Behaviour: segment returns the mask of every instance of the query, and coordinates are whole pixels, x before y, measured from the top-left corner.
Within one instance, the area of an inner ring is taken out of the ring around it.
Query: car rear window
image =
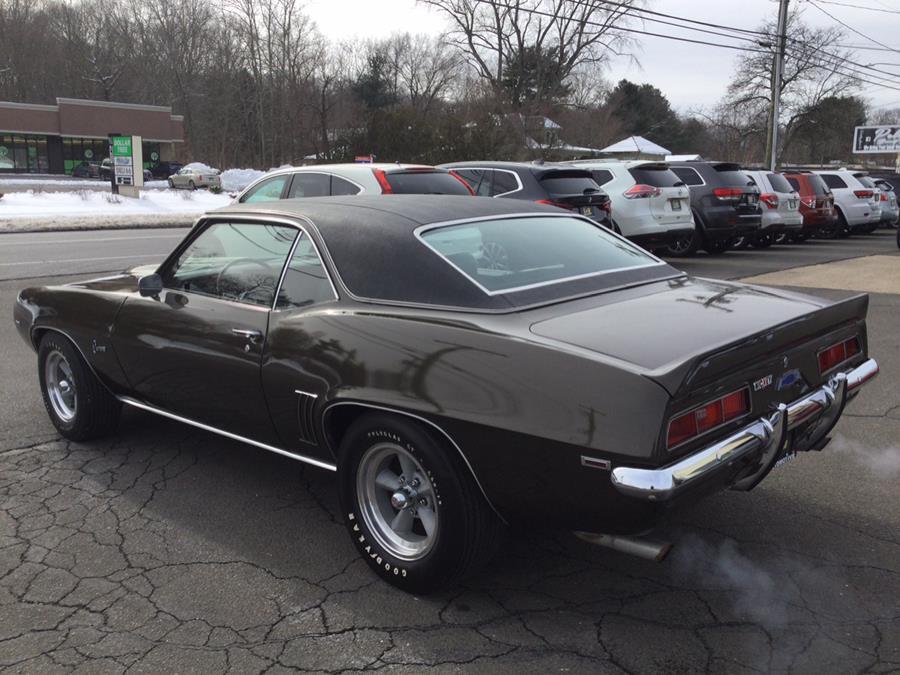
[[[673,187],[684,182],[679,176],[666,165],[642,165],[628,170],[637,183],[661,188],[668,187]]]
[[[539,182],[551,197],[562,196],[581,195],[600,191],[600,187],[588,171],[556,171],[543,174],[539,177]]]
[[[819,174],[819,176],[829,188],[833,189],[848,188],[847,183],[840,177],[836,175],[830,174]]]
[[[875,182],[872,178],[864,174],[854,174],[855,178],[864,186],[868,188],[874,188],[878,187]]]
[[[673,167],[672,170],[687,186],[698,186],[704,184],[704,180],[694,168],[690,167]]]
[[[471,196],[471,193],[464,183],[446,171],[418,171],[400,172],[387,172],[385,176],[394,194],[435,194]]]
[[[768,180],[774,191],[787,193],[795,191],[795,187],[781,174],[769,173],[767,175]]]
[[[738,166],[733,164],[723,164],[714,166],[714,167],[721,182],[725,185],[733,187],[746,187],[755,184],[744,172],[740,170]]]
[[[658,264],[644,250],[612,235],[604,228],[581,218],[536,216],[521,218],[499,218],[429,229],[419,235],[424,243],[489,295],[512,292],[630,268]]]

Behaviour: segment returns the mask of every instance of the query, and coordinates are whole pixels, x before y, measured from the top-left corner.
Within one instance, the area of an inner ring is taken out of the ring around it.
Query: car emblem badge
[[[754,391],[760,391],[772,385],[774,375],[770,374],[753,382],[753,387]]]
[[[802,378],[798,369],[792,369],[792,370],[785,372],[779,379],[776,385],[776,390],[781,391],[790,387]]]

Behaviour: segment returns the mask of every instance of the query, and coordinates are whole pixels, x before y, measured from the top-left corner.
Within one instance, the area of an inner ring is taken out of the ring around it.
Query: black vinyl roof
[[[324,197],[229,205],[209,213],[213,217],[262,215],[277,217],[308,219],[314,224],[347,290],[358,299],[485,311],[504,311],[604,290],[611,287],[675,276],[680,274],[667,265],[634,268],[601,276],[563,282],[506,294],[488,295],[414,235],[421,226],[453,221],[501,216],[572,215],[559,208],[527,201],[463,196],[433,195],[375,195],[371,196]]]

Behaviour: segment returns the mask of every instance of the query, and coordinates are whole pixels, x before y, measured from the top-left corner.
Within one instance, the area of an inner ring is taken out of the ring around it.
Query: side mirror
[[[163,284],[161,276],[156,273],[144,276],[139,279],[138,288],[139,292],[142,297],[155,297],[159,295],[163,289]]]

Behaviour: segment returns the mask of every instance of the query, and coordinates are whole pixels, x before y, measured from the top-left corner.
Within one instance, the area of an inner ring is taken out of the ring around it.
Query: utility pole
[[[770,171],[774,171],[777,163],[778,133],[780,110],[780,104],[786,36],[786,26],[788,14],[788,0],[779,0],[779,7],[771,92],[771,98],[768,127],[769,135],[767,145],[766,160]]]

